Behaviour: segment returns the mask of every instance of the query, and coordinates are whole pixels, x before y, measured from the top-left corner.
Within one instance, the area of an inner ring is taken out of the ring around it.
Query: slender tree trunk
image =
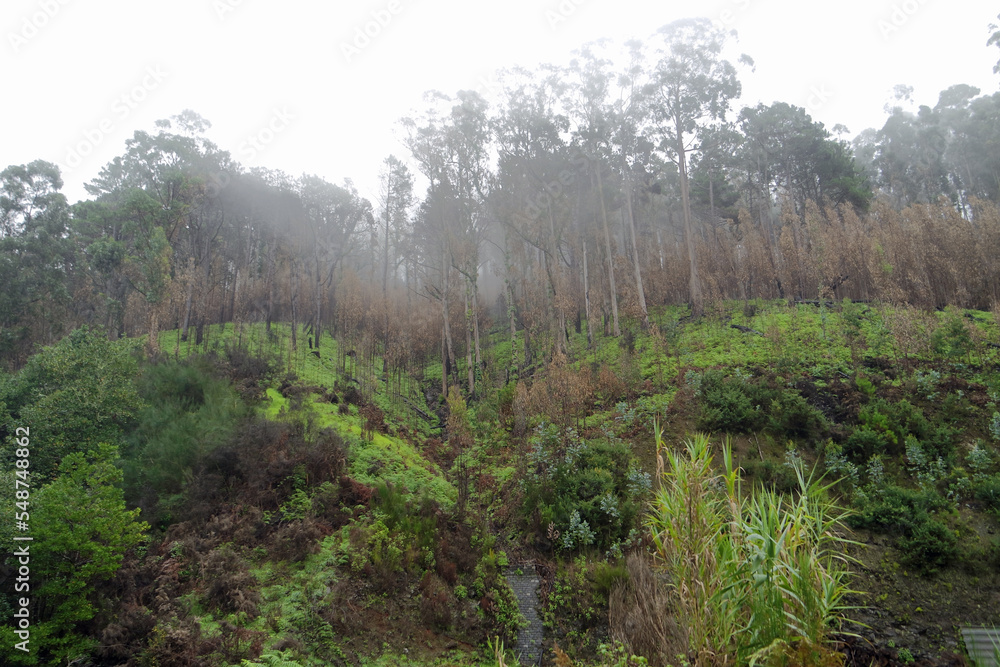
[[[291,295],[290,299],[291,319],[291,347],[293,351],[297,351],[297,304],[299,288],[299,278],[294,257],[292,258],[290,267],[291,275]]]
[[[710,171],[709,178],[709,188],[710,210],[710,215],[713,222],[715,221],[716,217],[715,212],[714,199],[713,176]]]
[[[511,347],[511,355],[508,373],[508,379],[517,377],[516,346],[516,329],[514,295],[512,280],[513,270],[510,260],[510,255],[506,227],[503,231],[504,249],[505,277],[505,285],[507,305],[507,313],[509,324]]]
[[[588,270],[588,255],[586,239],[585,237],[582,242],[583,256],[582,268],[583,272],[583,286],[585,306],[585,311],[587,323],[587,341],[588,349],[593,348],[593,332]]]
[[[633,213],[631,180],[628,173],[627,164],[623,164],[627,221],[631,240],[634,270],[639,304],[642,315],[642,326],[644,330],[649,328],[649,321],[643,283],[641,273],[640,261]]]
[[[482,356],[480,338],[478,304],[479,306],[478,292],[478,275],[473,282],[472,298],[473,314],[473,328],[475,352],[475,369],[478,382],[482,366]]]
[[[457,382],[457,364],[454,363],[456,359],[454,352],[453,341],[450,326],[450,307],[448,294],[449,290],[449,270],[446,256],[443,255],[443,267],[444,274],[442,304],[445,338],[449,360],[451,360]]]
[[[389,305],[387,295],[389,259],[390,204],[391,200],[391,179],[388,185],[385,218],[385,230],[383,248],[383,265],[382,288],[382,295],[384,315],[383,332],[383,374],[387,374],[388,370],[387,361],[390,341],[389,340]]]
[[[475,371],[473,358],[472,323],[472,318],[470,300],[470,288],[468,279],[466,279],[466,286],[464,291],[464,295],[466,330],[466,341],[467,351],[466,358],[467,366],[468,388],[470,397],[475,394]]]
[[[442,371],[441,384],[442,396],[447,396],[448,390],[448,366],[449,368],[446,345],[446,338],[447,334],[444,326],[442,329],[441,347]]]
[[[613,328],[614,336],[620,336],[621,332],[619,326],[617,296],[614,273],[612,248],[605,201],[603,190],[603,185],[600,162],[598,160],[596,164],[597,183],[602,215],[604,233],[606,245],[607,261],[610,289],[610,297],[612,309],[613,321]]]
[[[316,351],[320,350],[321,329],[322,299],[323,295],[322,282],[322,276],[319,259],[320,258],[316,257],[314,267],[314,302],[312,327],[313,341],[313,346]]]
[[[266,287],[267,291],[265,303],[265,332],[270,339],[274,305],[275,277],[276,269],[275,250],[272,242],[267,244],[266,264],[267,266]]]
[[[237,265],[234,270],[233,283],[233,287],[230,296],[230,304],[229,308],[230,312],[230,319],[235,323],[237,319],[236,308],[236,299],[239,282],[239,266]]]
[[[148,335],[147,346],[148,351],[152,355],[159,352],[158,331],[159,333],[159,303],[150,303],[149,331]]]
[[[549,284],[549,295],[553,311],[550,320],[553,333],[553,339],[556,355],[564,352],[568,345],[565,332],[565,315],[558,302],[559,277],[561,269],[558,257],[558,250],[554,228],[554,214],[551,206],[548,207],[549,231],[548,250],[543,252],[543,260]]]
[[[676,121],[676,131],[678,162],[681,184],[681,192],[687,250],[689,259],[690,277],[689,285],[692,314],[696,319],[702,315],[704,306],[693,235],[689,194],[689,186],[685,150],[683,142],[683,134],[679,117]]]
[[[181,330],[180,341],[186,342],[188,338],[188,329],[192,308],[195,281],[193,273],[195,269],[193,259],[189,257],[188,268],[187,286],[185,298],[184,315]]]

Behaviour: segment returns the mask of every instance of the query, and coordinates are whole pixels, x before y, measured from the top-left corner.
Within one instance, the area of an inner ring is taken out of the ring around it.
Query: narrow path
[[[544,631],[542,621],[537,612],[538,600],[537,591],[540,579],[532,563],[521,564],[520,569],[514,567],[507,570],[506,578],[517,600],[519,609],[528,622],[528,626],[519,631],[517,640],[516,655],[522,667],[541,665],[543,635]]]

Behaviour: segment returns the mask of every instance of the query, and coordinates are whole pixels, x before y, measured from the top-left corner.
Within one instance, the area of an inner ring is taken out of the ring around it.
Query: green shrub
[[[508,383],[499,391],[497,398],[497,407],[500,419],[505,427],[509,427],[513,419],[514,413],[514,401],[516,394],[516,380]]]
[[[930,519],[917,522],[910,530],[908,536],[901,537],[898,544],[902,552],[901,562],[925,572],[931,572],[940,567],[947,565],[957,554],[957,535],[940,521]]]
[[[950,562],[957,553],[957,535],[933,514],[950,508],[950,502],[931,490],[912,490],[893,485],[876,488],[870,487],[855,495],[855,505],[857,512],[847,522],[854,527],[863,527],[897,535],[897,545],[901,551],[900,562],[925,572],[930,572]]]
[[[986,505],[992,511],[1000,516],[1000,473],[986,478],[975,485],[974,490],[975,498]]]
[[[73,453],[83,453],[95,448],[100,443],[120,444],[123,435],[134,423],[144,403],[133,382],[139,371],[135,352],[139,346],[135,340],[109,341],[102,331],[83,327],[74,331],[57,344],[32,356],[21,371],[0,381],[0,442],[14,436],[15,425],[45,430],[45,446],[33,451],[31,461],[33,485],[39,485],[54,478],[63,457]],[[13,469],[13,448],[0,452],[0,461],[6,469]]]
[[[639,472],[629,445],[611,436],[606,440],[583,441],[572,428],[562,433],[553,425],[544,424],[537,427],[530,441],[529,469],[522,483],[525,491],[522,512],[529,525],[541,536],[553,540],[553,547],[571,551],[590,546],[605,549],[626,538],[634,524],[639,508],[639,500],[648,488],[648,477]]]
[[[931,335],[931,349],[937,354],[949,359],[956,360],[964,358],[969,355],[973,347],[973,342],[967,327],[958,313],[950,310],[945,316],[944,320]]]
[[[825,421],[821,413],[807,402],[799,392],[786,390],[780,392],[777,397],[773,399],[770,408],[770,428],[775,434],[790,438],[812,439],[818,436],[824,428]]]
[[[777,436],[788,438],[813,438],[819,435],[824,427],[825,421],[821,413],[809,404],[798,391],[771,387],[762,380],[754,381],[740,373],[727,378],[721,370],[709,370],[693,381],[689,377],[689,384],[693,384],[699,397],[701,410],[698,423],[700,430],[746,433],[767,429]]]
[[[954,455],[954,430],[946,426],[934,426],[927,420],[921,409],[904,400],[894,404],[882,399],[874,399],[859,411],[859,426],[852,432],[844,446],[844,453],[856,463],[863,463],[876,454],[886,453],[895,456],[904,455],[906,439],[911,436],[918,440],[928,456],[949,461]]]
[[[697,427],[704,430],[743,433],[761,430],[767,422],[763,407],[771,397],[759,391],[753,391],[756,404],[751,397],[751,386],[741,378],[726,378],[722,370],[709,370],[704,373],[698,386],[698,393],[701,405],[701,412]]]
[[[886,449],[886,439],[883,435],[866,425],[862,425],[851,433],[843,447],[844,454],[852,461],[859,464],[871,459],[875,455],[883,453]]]
[[[169,361],[146,368],[140,381],[140,394],[149,404],[139,415],[138,425],[127,437],[128,447],[124,453],[127,490],[132,499],[153,492],[160,497],[180,493],[191,473],[208,454],[231,441],[240,420],[249,411],[227,379],[218,377],[210,361],[204,358],[191,358],[180,363]]]
[[[471,588],[471,593],[480,599],[479,613],[481,618],[489,624],[506,640],[515,639],[518,629],[527,625],[527,621],[520,612],[516,598],[505,577],[505,571],[509,563],[505,552],[489,549],[482,557],[475,567],[475,580]]]

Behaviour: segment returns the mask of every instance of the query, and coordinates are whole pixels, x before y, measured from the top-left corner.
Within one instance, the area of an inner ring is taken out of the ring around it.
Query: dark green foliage
[[[935,492],[926,490],[919,491],[889,485],[874,492],[871,496],[860,494],[855,501],[857,512],[848,519],[848,523],[855,527],[871,528],[896,535],[901,553],[900,562],[925,572],[929,572],[948,564],[956,555],[957,535],[936,517],[936,513],[950,508],[950,503]]]
[[[905,451],[905,443],[908,436],[916,438],[927,453],[933,458],[940,457],[947,461],[954,453],[954,431],[950,427],[930,424],[921,409],[904,400],[894,404],[882,399],[875,399],[862,408],[859,414],[859,426],[852,432],[844,446],[844,453],[857,463],[863,463],[876,454],[885,453],[895,456],[902,456]]]
[[[516,382],[512,381],[507,383],[499,392],[497,399],[497,407],[500,418],[504,427],[509,427],[514,415],[514,401],[516,393]]]
[[[776,435],[791,438],[810,438],[818,436],[822,432],[825,423],[822,414],[808,403],[797,390],[770,387],[764,380],[755,381],[741,376],[726,376],[722,370],[709,370],[702,374],[698,391],[701,409],[697,428],[707,431],[718,431],[746,433],[767,429]]]
[[[504,640],[509,642],[514,640],[518,629],[527,624],[524,616],[520,613],[517,601],[513,591],[505,578],[505,573],[509,563],[505,552],[489,549],[482,557],[475,567],[475,579],[471,588],[472,595],[479,599],[479,603],[481,616],[489,626],[502,635]]]
[[[799,487],[795,471],[790,465],[770,459],[760,460],[751,458],[741,464],[747,475],[780,492],[791,492]]]
[[[83,327],[74,331],[55,346],[48,347],[32,357],[19,373],[0,382],[0,402],[9,413],[9,421],[0,422],[0,438],[11,436],[13,427],[23,425],[45,434],[32,451],[31,468],[36,483],[52,479],[63,457],[74,452],[87,452],[101,443],[119,444],[124,431],[133,424],[144,403],[133,382],[138,372],[138,363],[133,353],[137,346],[135,341],[108,341],[103,332]],[[5,465],[9,465],[11,450],[5,450]]]
[[[931,348],[937,354],[952,360],[960,360],[968,356],[973,348],[973,342],[968,329],[960,314],[954,311],[949,311],[941,325],[931,335]]]
[[[638,513],[641,495],[649,488],[649,478],[637,469],[629,444],[616,439],[584,441],[571,428],[562,434],[554,425],[544,424],[537,428],[530,442],[532,449],[528,456],[529,468],[524,480],[523,514],[540,538],[552,541],[552,548],[575,550],[590,546],[605,549],[626,538],[633,527]]]
[[[69,213],[66,197],[59,192],[63,184],[58,166],[41,160],[37,160],[27,165],[12,165],[0,172],[0,311],[0,367],[16,368],[30,352],[34,344],[51,342],[65,331],[65,308],[70,302],[70,269],[76,262],[74,242],[68,233]]]
[[[766,422],[759,403],[755,405],[747,394],[745,383],[739,380],[725,379],[721,371],[707,371],[704,375],[700,386],[701,406],[701,414],[698,424],[698,428],[709,431],[746,432],[760,430]]]
[[[900,537],[898,544],[902,554],[900,560],[903,563],[925,572],[931,572],[950,563],[957,554],[957,534],[938,520],[917,520],[908,530],[908,534]]]
[[[123,473],[114,465],[119,453],[115,447],[103,444],[86,454],[77,452],[67,455],[60,465],[58,479],[35,491],[31,501],[31,521],[33,541],[30,545],[32,642],[32,659],[37,658],[39,649],[47,659],[63,664],[91,648],[96,642],[79,632],[78,624],[89,622],[97,614],[100,604],[97,593],[97,583],[110,579],[119,569],[127,552],[141,543],[146,524],[136,521],[138,510],[126,510],[120,484]],[[12,629],[4,626],[0,631],[6,651],[14,644]],[[15,565],[14,557],[9,557],[6,564]],[[31,660],[23,664],[37,664]]]
[[[179,363],[170,361],[146,367],[140,383],[141,395],[149,404],[141,413],[138,425],[128,436],[129,447],[126,453],[126,473],[127,487],[134,498],[150,492],[162,497],[182,492],[185,478],[207,454],[231,440],[236,426],[246,408],[227,380],[217,377],[213,366],[205,358],[195,358]]]
[[[810,405],[802,395],[795,391],[783,390],[772,401],[769,407],[770,417],[770,428],[776,434],[781,434],[787,437],[806,439],[815,438],[823,431],[825,424],[823,416],[817,409]]]
[[[436,517],[439,509],[434,501],[426,497],[414,508],[405,495],[389,484],[384,482],[377,485],[373,499],[373,506],[382,513],[385,526],[394,533],[403,534],[405,542],[414,546],[418,549],[432,551],[436,545],[438,522]]]
[[[1000,515],[1000,473],[986,478],[975,485],[974,493],[977,500],[984,503],[992,512]]]
[[[843,447],[843,453],[856,463],[865,462],[875,455],[884,451],[886,447],[886,439],[883,433],[878,432],[866,425],[861,425],[852,432]]]

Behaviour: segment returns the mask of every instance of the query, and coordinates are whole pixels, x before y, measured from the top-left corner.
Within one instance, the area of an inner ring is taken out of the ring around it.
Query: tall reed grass
[[[801,462],[794,464],[799,490],[790,496],[759,488],[744,496],[741,490],[741,477],[728,442],[722,447],[723,467],[715,471],[709,436],[699,433],[685,440],[682,452],[666,448],[657,424],[658,472],[661,483],[647,519],[659,560],[672,576],[677,609],[688,626],[689,658],[695,666],[744,665],[837,665],[844,659],[834,649],[829,637],[839,629],[848,608],[844,601],[848,592],[848,560],[843,547],[850,541],[842,533],[841,524],[846,515],[828,497],[829,486],[805,473]]]

